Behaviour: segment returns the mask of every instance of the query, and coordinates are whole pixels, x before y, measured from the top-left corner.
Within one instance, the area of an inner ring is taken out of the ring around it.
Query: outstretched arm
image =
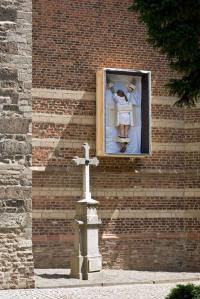
[[[110,91],[114,94],[116,92],[114,86],[114,84],[110,82],[110,83],[107,84],[108,88],[109,90],[110,88]]]
[[[134,105],[137,105],[137,102],[135,93],[133,92],[130,93],[129,91],[126,95],[128,99],[129,102]]]

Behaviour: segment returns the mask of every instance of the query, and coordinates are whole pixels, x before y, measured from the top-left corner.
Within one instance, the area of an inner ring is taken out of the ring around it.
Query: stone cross
[[[90,147],[88,143],[84,143],[83,146],[85,150],[85,156],[84,158],[80,158],[77,156],[72,159],[76,164],[77,165],[84,165],[83,170],[83,199],[89,200],[91,199],[90,184],[90,176],[89,169],[90,165],[93,165],[98,166],[99,162],[99,161],[96,157],[92,158],[89,157],[89,153]]]
[[[100,163],[96,157],[90,159],[89,152],[90,147],[87,142],[83,144],[85,152],[85,156],[82,158],[76,156],[73,160],[77,165],[81,165],[83,170],[83,199],[79,200],[76,204],[76,211],[74,221],[75,234],[74,243],[74,249],[71,261],[71,277],[81,279],[87,280],[96,278],[100,279],[101,275],[100,272],[102,268],[102,257],[99,251],[98,239],[99,234],[98,232],[101,221],[98,217],[97,208],[99,206],[99,202],[91,198],[90,187],[90,174],[89,176],[90,165],[94,165],[96,166]]]

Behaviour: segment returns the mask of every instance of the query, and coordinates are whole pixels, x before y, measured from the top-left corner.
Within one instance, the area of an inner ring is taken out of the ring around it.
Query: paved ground
[[[3,299],[164,299],[169,292],[176,284],[134,284],[136,285],[122,286],[98,287],[90,287],[68,288],[46,289],[24,290],[18,290],[0,291],[0,298]],[[198,280],[197,284],[200,282]]]
[[[154,272],[146,271],[112,270],[105,270],[101,271],[100,275],[89,281],[74,279],[70,278],[70,269],[35,269],[36,288],[47,288],[51,285],[52,288],[59,287],[75,287],[92,285],[95,286],[105,286],[125,284],[154,283],[163,283],[195,281],[200,280],[200,273],[187,273],[183,272],[179,273],[171,272]]]
[[[81,281],[69,278],[69,270],[51,269],[41,270],[36,270],[36,289],[28,290],[4,290],[0,291],[0,299],[164,299],[171,289],[177,285],[177,283],[187,284],[189,282],[200,285],[200,273],[181,273],[159,272],[132,271],[112,270],[103,270],[100,277],[100,281],[95,279],[92,281]]]

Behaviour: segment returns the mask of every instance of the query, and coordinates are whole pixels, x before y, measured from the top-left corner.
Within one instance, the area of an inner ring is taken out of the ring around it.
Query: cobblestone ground
[[[169,284],[137,284],[125,286],[98,287],[90,287],[68,288],[49,289],[21,290],[6,290],[0,291],[0,298],[3,299],[164,299],[169,292],[171,288],[175,287],[177,283],[171,283]],[[200,282],[198,281],[192,283],[199,284]]]

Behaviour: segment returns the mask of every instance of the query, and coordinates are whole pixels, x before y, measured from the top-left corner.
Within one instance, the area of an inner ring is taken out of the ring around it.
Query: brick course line
[[[69,115],[71,114],[66,115],[62,115],[46,113],[32,113],[32,118],[33,122],[38,123],[46,123],[61,124],[65,125],[72,124],[91,125],[95,125],[96,120],[94,116],[76,115]],[[198,123],[189,123],[185,124],[185,122],[180,120],[171,120],[170,118],[170,122],[168,119],[153,119],[152,122],[152,127],[161,128],[176,128],[185,129],[183,128],[191,129],[200,128],[200,122]]]
[[[95,92],[68,90],[51,89],[41,88],[33,88],[32,91],[32,96],[35,97],[43,98],[60,99],[66,99],[83,100],[87,100],[95,101],[96,97],[96,96]],[[168,105],[173,106],[177,99],[176,97],[166,96],[152,96],[152,102],[153,104],[164,105]],[[200,107],[200,103],[197,103],[196,107],[198,108]]]
[[[32,117],[33,122],[42,123],[46,123],[61,124],[65,125],[66,124],[74,124],[91,125],[95,125],[95,117],[91,116],[77,115],[69,115],[71,114],[65,115],[50,114],[44,113],[34,113],[33,112]]]
[[[197,123],[190,122],[192,123],[185,123],[185,129],[191,129],[200,128],[200,122],[195,122]]]
[[[187,188],[183,189],[173,188],[159,188],[155,189],[151,188],[127,188],[123,189],[109,188],[105,188],[100,190],[96,189],[92,191],[93,196],[107,196],[105,197],[121,196],[125,197],[127,196],[150,197],[154,196],[155,197],[181,197],[179,198],[186,197],[200,197],[200,188]],[[57,196],[61,197],[70,196],[81,196],[82,192],[81,188],[68,188],[56,187],[58,188],[52,187],[33,187],[32,192],[33,196]]]
[[[83,100],[87,100],[95,101],[95,93],[93,92],[80,91],[68,90],[49,89],[43,88],[33,88],[32,91],[32,96],[35,97],[43,98],[60,99],[64,99]]]
[[[198,169],[188,169],[184,170],[178,169],[172,170],[174,169],[153,169],[149,168],[147,169],[143,168],[145,169],[135,170],[135,173],[148,174],[146,175],[153,174],[165,175],[172,174],[186,174],[192,176],[200,175],[200,174]],[[31,169],[32,171],[37,172],[46,172],[51,173],[59,172],[57,173],[63,172],[70,171],[70,173],[75,173],[79,174],[80,172],[80,170],[78,168],[72,167],[71,166],[69,170],[69,167],[57,166],[32,166]],[[126,174],[130,172],[132,173],[132,170],[126,170],[119,173],[126,173]],[[1,169],[0,172],[1,174]]]
[[[152,119],[152,127],[165,128],[187,129],[191,129],[200,128],[200,122],[192,123],[185,123],[185,122],[181,120],[157,119]]]
[[[132,233],[130,234],[122,233],[116,234],[112,233],[108,233],[104,232],[101,237],[103,240],[110,239],[120,239],[118,240],[126,239],[130,240],[135,239],[142,239],[142,240],[151,238],[152,239],[157,239],[161,240],[166,239],[173,239],[177,240],[178,239],[182,239],[199,240],[199,233],[191,233],[191,234],[187,232],[166,232],[157,234],[153,232]]]
[[[33,88],[32,91],[32,96],[35,97],[43,98],[60,99],[65,99],[84,100],[88,100],[95,101],[96,99],[96,94],[93,92],[82,91],[66,90],[51,89],[41,88]],[[174,104],[177,99],[176,97],[158,96],[152,96],[152,100],[153,104],[170,105],[174,105]]]
[[[39,139],[41,138],[33,138],[32,141],[32,145],[36,147],[55,148],[55,147],[64,148],[81,148],[84,142],[85,141],[75,140],[67,140],[56,138],[45,138]],[[95,147],[95,142],[90,142],[90,147],[93,148]]]
[[[74,139],[69,140],[56,138],[34,138],[33,137],[32,142],[33,147],[57,148],[81,148],[83,143],[86,142],[83,140],[72,140]],[[182,143],[152,143],[152,150],[155,151],[169,151],[178,152],[182,151],[191,152],[199,151],[200,149],[200,142],[195,142],[197,143],[186,143],[188,144]],[[91,148],[95,148],[95,142],[90,142],[90,146]]]
[[[146,218],[152,218],[150,219],[157,218],[185,218],[200,219],[200,211],[196,210],[120,210],[116,209],[114,210],[99,210],[98,213],[100,218],[105,219],[119,219]],[[73,210],[61,210],[63,211],[57,210],[33,210],[33,218],[36,219],[73,219],[75,215],[75,211]]]
[[[131,240],[136,239],[136,240],[140,239],[144,240],[145,239],[157,239],[161,240],[170,239],[176,239],[174,240],[180,239],[199,240],[200,237],[198,232],[193,233],[183,232],[168,232],[170,233],[164,232],[159,232],[159,234],[152,232],[129,233],[117,233],[119,234],[111,233],[103,232],[103,233],[100,238],[102,240],[112,239],[115,240]],[[34,242],[41,243],[47,242],[50,240],[66,242],[73,242],[74,240],[74,235],[67,233],[66,234],[44,235],[40,235],[34,234],[32,238]]]

